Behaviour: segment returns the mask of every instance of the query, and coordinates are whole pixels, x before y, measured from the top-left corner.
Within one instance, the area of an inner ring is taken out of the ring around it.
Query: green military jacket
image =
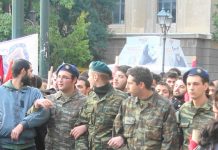
[[[77,119],[78,119],[79,113],[86,100],[86,97],[79,92],[77,91],[70,97],[65,97],[61,91],[58,91],[57,93],[47,96],[48,99],[52,100],[54,104],[52,108],[51,109],[51,114],[50,118],[48,122],[48,130],[47,135],[45,140],[46,148],[48,150],[74,150],[89,149],[86,147],[87,148],[82,147],[84,148],[75,147],[75,142],[74,138],[70,136],[70,132],[74,127],[74,125]],[[83,140],[81,139],[84,142],[88,142],[88,139],[82,136]]]
[[[84,124],[87,125],[88,129],[89,137],[89,149],[92,150],[108,150],[112,148],[109,148],[107,143],[113,136],[113,123],[116,116],[118,112],[120,105],[122,101],[123,100],[127,98],[127,94],[125,93],[115,89],[111,86],[109,90],[104,97],[100,98],[98,96],[94,91],[91,91],[88,96],[87,100],[80,114],[80,117],[77,122],[76,125],[80,125]]]
[[[182,149],[184,150],[188,150],[188,148],[189,140],[192,134],[192,131],[193,129],[202,130],[208,123],[210,121],[214,118],[214,114],[212,110],[212,103],[209,101],[199,108],[194,107],[194,105],[192,101],[191,101],[182,105],[182,106],[178,112],[178,119],[179,126],[182,131],[183,137],[183,142]]]
[[[120,108],[119,113],[116,118],[114,126],[117,134],[123,136],[127,142],[125,146],[120,149],[137,150],[178,150],[179,145],[178,142],[177,126],[176,121],[175,111],[173,107],[169,101],[160,96],[155,92],[151,97],[146,100],[140,100],[135,97],[130,97],[125,102],[124,100]]]

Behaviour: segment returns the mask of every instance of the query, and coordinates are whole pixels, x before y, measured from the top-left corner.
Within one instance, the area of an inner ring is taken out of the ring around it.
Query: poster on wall
[[[33,69],[33,74],[38,74],[38,34],[34,34],[32,35],[31,35],[15,39],[3,42],[0,42],[0,55],[2,55],[3,61],[3,62],[4,73],[8,73],[7,72],[8,67],[12,61],[22,58],[27,60],[31,62]]]
[[[163,40],[161,37],[157,36],[138,36],[134,37],[127,37],[127,41],[121,52],[119,56],[119,65],[126,65],[133,66],[142,65],[147,67],[150,68],[156,72],[161,72],[162,67],[163,53]],[[185,69],[190,67],[188,65],[182,49],[180,45],[180,40],[170,39],[166,38],[165,53],[165,63],[164,65],[166,69],[173,68],[171,67],[183,68]]]

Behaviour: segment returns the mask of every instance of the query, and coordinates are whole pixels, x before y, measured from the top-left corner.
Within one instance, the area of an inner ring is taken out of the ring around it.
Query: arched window
[[[161,11],[162,7],[163,9],[164,7],[165,11],[168,11],[172,14],[173,18],[172,22],[175,23],[176,21],[176,0],[158,0],[158,12]]]
[[[124,16],[125,4],[125,0],[117,0],[116,5],[113,10],[112,13],[112,24],[123,24],[124,22]]]

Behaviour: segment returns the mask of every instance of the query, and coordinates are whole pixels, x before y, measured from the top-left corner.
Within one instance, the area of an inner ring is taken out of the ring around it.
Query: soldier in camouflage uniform
[[[127,83],[127,91],[133,96],[126,99],[128,100],[123,101],[118,114],[115,120],[115,124],[114,124],[116,132],[118,135],[110,140],[108,143],[111,147],[132,150],[178,150],[178,138],[177,129],[176,118],[173,107],[168,100],[153,92],[152,89],[152,76],[149,70],[145,68],[141,67],[134,67],[127,71],[128,78]]]
[[[189,95],[189,97],[191,101],[184,104],[182,106],[177,114],[177,117],[182,137],[183,137],[183,142],[182,140],[181,145],[183,150],[188,150],[189,140],[191,139],[193,130],[201,130],[203,129],[205,125],[207,125],[209,121],[213,119],[214,115],[212,111],[212,104],[208,99],[206,95],[206,90],[208,89],[209,77],[208,73],[204,70],[201,68],[192,68],[184,74],[183,79],[183,80],[187,87],[187,91]]]
[[[51,109],[51,114],[50,118],[48,122],[48,131],[45,140],[45,146],[47,150],[85,150],[89,149],[86,146],[88,142],[88,140],[85,135],[80,138],[84,145],[79,144],[84,147],[76,146],[74,137],[70,135],[71,128],[72,130],[73,128],[75,123],[78,118],[79,113],[86,100],[86,97],[76,89],[75,84],[79,75],[79,73],[77,69],[74,65],[68,64],[62,64],[57,70],[57,82],[59,91],[57,93],[47,96],[47,99],[51,100],[53,102],[53,106]]]
[[[100,61],[95,61],[90,64],[89,69],[89,77],[88,79],[93,90],[89,94],[85,105],[80,114],[80,116],[76,124],[77,126],[70,132],[74,135],[75,139],[85,132],[89,132],[89,150],[111,150],[107,143],[113,135],[113,122],[118,112],[120,105],[123,100],[127,98],[127,94],[113,88],[109,82],[112,75],[111,71],[106,64]]]

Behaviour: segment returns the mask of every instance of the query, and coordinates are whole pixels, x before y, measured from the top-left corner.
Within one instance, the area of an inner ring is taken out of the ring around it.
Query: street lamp
[[[162,8],[162,9],[157,15],[159,24],[161,28],[163,35],[163,54],[162,59],[163,57],[162,62],[162,73],[164,76],[164,72],[165,56],[165,49],[166,37],[167,33],[170,28],[172,22],[172,18],[173,18],[169,11],[166,12],[164,8]]]

